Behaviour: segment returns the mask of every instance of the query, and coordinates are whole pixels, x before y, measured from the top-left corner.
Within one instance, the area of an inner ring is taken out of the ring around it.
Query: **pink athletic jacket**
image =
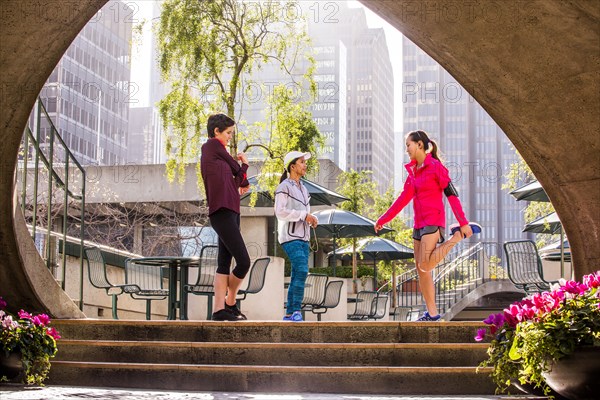
[[[414,229],[420,229],[426,226],[436,226],[445,227],[445,212],[443,204],[443,192],[450,182],[448,170],[441,162],[433,158],[431,154],[427,154],[422,166],[416,169],[416,159],[405,165],[408,172],[408,177],[405,182],[402,193],[384,214],[378,219],[377,223],[383,225],[390,221],[413,199],[414,215]],[[463,226],[468,224],[458,197],[452,195],[448,197],[448,201],[459,224]]]

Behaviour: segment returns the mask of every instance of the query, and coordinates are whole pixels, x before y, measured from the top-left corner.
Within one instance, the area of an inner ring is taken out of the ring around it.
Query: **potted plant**
[[[548,395],[551,390],[547,383],[554,380],[551,376],[563,359],[569,359],[582,350],[599,351],[600,344],[600,271],[585,276],[581,282],[563,280],[550,291],[531,295],[505,309],[502,313],[491,315],[483,322],[489,326],[478,330],[475,340],[481,341],[490,335],[492,339],[487,352],[488,358],[481,363],[479,367],[492,367],[491,375],[501,393],[506,391],[511,384],[517,381],[521,384],[528,384],[541,389]],[[564,395],[560,384],[552,383],[551,388]],[[579,398],[578,394],[566,393],[568,398]],[[600,357],[590,357],[594,360],[600,360]],[[591,390],[588,382],[585,390]],[[583,368],[590,368],[582,364]],[[579,375],[584,376],[585,371]]]
[[[41,385],[48,375],[50,368],[50,358],[56,354],[57,348],[56,341],[61,337],[54,327],[50,327],[50,318],[45,314],[32,315],[20,309],[17,318],[6,310],[7,303],[0,296],[0,381],[7,381],[15,378],[19,378],[18,373],[14,373],[15,369],[22,368],[21,383]]]

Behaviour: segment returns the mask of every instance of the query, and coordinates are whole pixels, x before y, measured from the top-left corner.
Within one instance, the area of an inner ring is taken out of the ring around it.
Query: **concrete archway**
[[[567,2],[562,0],[457,2],[453,0],[422,1],[406,0],[367,0],[362,2],[394,25],[434,58],[461,83],[498,123],[524,157],[548,193],[560,216],[571,243],[577,277],[600,268],[600,114],[599,80],[600,66],[600,44],[598,28],[600,5],[595,1],[575,0]],[[81,316],[74,305],[57,287],[49,285],[47,273],[29,238],[12,193],[18,146],[28,116],[36,97],[53,68],[76,35],[106,0],[82,0],[70,2],[9,0],[0,3],[3,23],[0,27],[0,84],[2,88],[0,122],[0,292],[12,303],[31,310],[46,311],[61,317]]]

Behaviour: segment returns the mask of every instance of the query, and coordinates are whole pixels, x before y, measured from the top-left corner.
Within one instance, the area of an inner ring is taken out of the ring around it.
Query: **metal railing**
[[[58,252],[63,255],[60,264],[62,272],[60,277],[53,274],[60,283],[63,290],[65,290],[66,274],[66,250],[68,223],[69,219],[79,220],[80,252],[79,307],[83,308],[83,246],[85,227],[85,190],[86,176],[85,171],[68,147],[56,128],[40,98],[38,98],[30,119],[30,124],[26,127],[22,141],[18,167],[22,170],[17,172],[18,185],[15,190],[20,186],[19,201],[25,219],[30,227],[30,232],[41,256],[45,259],[47,267],[52,271],[59,267]],[[57,241],[53,230],[61,231],[62,240]],[[47,183],[47,191],[43,190],[40,186]],[[56,251],[59,245],[63,245],[61,251]],[[54,220],[61,220],[55,225]],[[33,132],[29,125],[33,125]],[[77,218],[77,211],[81,214]]]
[[[484,243],[480,242],[466,248],[456,248],[433,270],[434,284],[436,295],[436,301],[439,313],[443,314],[453,305],[474,289],[491,279],[488,270],[489,262]],[[414,268],[397,276],[396,280],[397,286],[395,303],[397,307],[408,307],[414,310],[424,310],[425,306],[421,295],[417,272]],[[391,279],[378,290],[387,291],[391,284]],[[390,290],[388,295],[392,296]]]

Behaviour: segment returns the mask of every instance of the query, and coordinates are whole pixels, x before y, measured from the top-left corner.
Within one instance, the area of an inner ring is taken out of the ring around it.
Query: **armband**
[[[444,193],[446,196],[447,197],[454,196],[459,197],[458,193],[452,182],[449,182],[448,186],[444,189]]]

